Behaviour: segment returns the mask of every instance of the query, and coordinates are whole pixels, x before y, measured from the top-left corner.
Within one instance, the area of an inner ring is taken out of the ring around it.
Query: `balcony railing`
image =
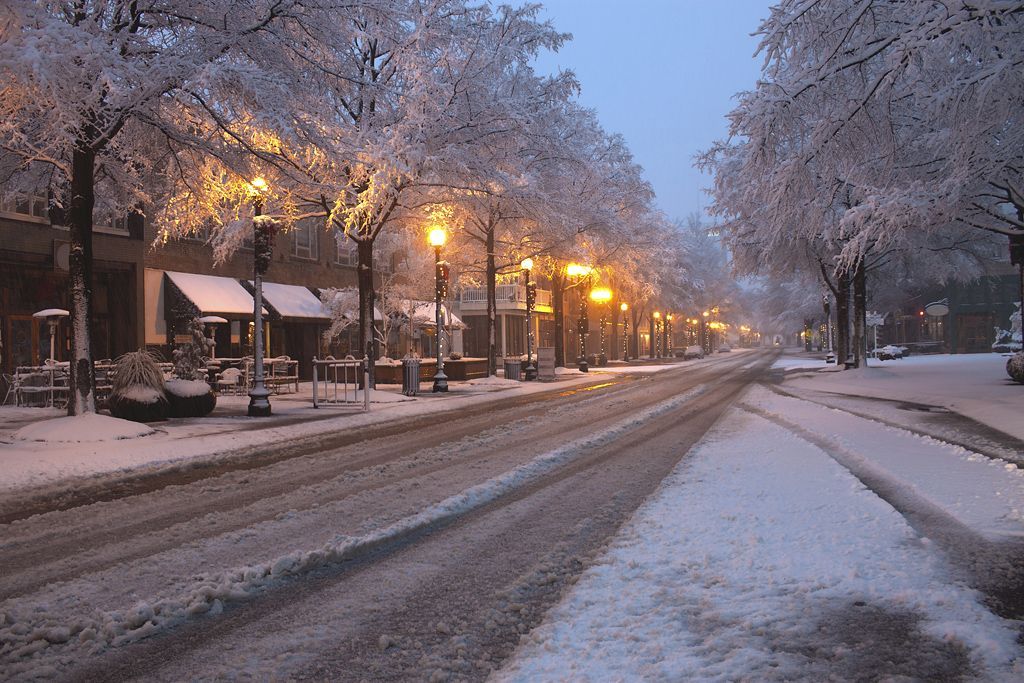
[[[525,310],[526,304],[526,291],[525,286],[518,284],[504,284],[496,286],[496,303],[499,309],[504,308],[513,308]],[[485,288],[463,290],[460,296],[460,303],[471,308],[486,307],[487,292]],[[536,293],[535,308],[551,308],[551,291],[538,289]]]

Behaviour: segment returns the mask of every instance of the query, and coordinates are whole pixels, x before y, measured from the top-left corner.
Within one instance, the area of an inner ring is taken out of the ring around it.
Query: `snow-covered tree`
[[[8,0],[0,10],[0,179],[10,187],[39,191],[26,185],[45,176],[54,205],[63,211],[69,229],[72,344],[70,415],[96,410],[90,332],[93,214],[98,210],[123,215],[154,203],[153,190],[160,191],[168,174],[187,184],[199,185],[191,169],[201,166],[193,158],[216,152],[243,114],[249,126],[290,119],[280,115],[282,106],[293,108],[295,81],[267,62],[285,63],[315,42],[301,27],[332,25],[326,18],[345,5],[326,0],[237,3],[226,0],[157,0],[142,3],[131,0]]]

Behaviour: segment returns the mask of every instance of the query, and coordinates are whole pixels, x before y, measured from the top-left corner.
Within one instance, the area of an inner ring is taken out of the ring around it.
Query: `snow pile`
[[[515,386],[521,386],[523,383],[517,380],[506,379],[502,377],[492,376],[487,376],[487,377],[468,380],[466,384],[474,386],[514,387]]]
[[[640,508],[599,562],[584,574],[573,590],[526,640],[495,681],[573,680],[711,680],[954,679],[975,674],[986,680],[1022,680],[1015,626],[985,610],[976,593],[950,581],[941,556],[892,509],[822,451],[761,418],[733,413],[666,479],[658,493]]]
[[[188,398],[204,396],[210,392],[210,388],[208,383],[202,380],[185,380],[173,378],[165,381],[165,389],[170,393],[182,398]]]
[[[325,565],[353,558],[380,546],[485,505],[591,451],[609,443],[655,418],[679,407],[704,393],[706,387],[700,386],[621,420],[600,431],[547,452],[520,466],[450,497],[390,525],[358,537],[338,536],[332,541],[308,551],[298,551],[252,565],[230,569],[200,577],[175,596],[137,602],[128,610],[96,611],[91,617],[68,616],[57,606],[38,606],[22,613],[8,612],[0,622],[0,641],[6,645],[2,660],[30,667],[29,656],[52,645],[87,648],[93,651],[104,645],[119,646],[150,636],[196,615],[220,613],[225,602],[243,599],[284,577],[304,574]],[[49,633],[60,634],[55,640],[45,636]]]
[[[580,375],[585,374],[577,368],[562,367],[560,366],[555,368],[555,374],[560,376],[565,375]]]
[[[93,413],[88,413],[83,415],[46,420],[27,425],[14,432],[13,438],[18,440],[44,442],[67,443],[97,442],[122,439],[130,439],[155,433],[153,429],[144,424]]]

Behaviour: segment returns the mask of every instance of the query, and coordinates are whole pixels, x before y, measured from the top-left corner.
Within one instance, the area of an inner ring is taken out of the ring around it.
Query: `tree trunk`
[[[632,330],[631,334],[632,358],[639,359],[640,355],[639,332],[639,325],[642,318],[644,309],[640,308],[638,309],[634,309],[632,315]]]
[[[863,259],[859,259],[856,264],[853,276],[854,302],[854,357],[855,367],[860,368],[866,366],[866,351],[867,347],[866,328],[866,274]]]
[[[377,342],[374,327],[375,292],[373,280],[373,240],[358,240],[357,245],[358,264],[357,277],[359,301],[359,338],[361,342],[361,350],[369,359],[370,388],[375,388],[375,362],[378,356]]]
[[[607,353],[609,360],[619,360],[620,356],[621,342],[619,328],[619,321],[620,311],[617,306],[612,306],[611,311],[611,323]]]
[[[92,242],[93,226],[95,152],[82,142],[73,152],[69,220],[70,241],[69,272],[70,284],[72,340],[69,386],[68,415],[96,413],[95,380],[91,339],[93,246]]]
[[[486,270],[487,306],[488,350],[488,376],[496,376],[497,372],[496,309],[496,279],[497,271],[495,261],[495,246],[494,225],[488,225],[486,241]]]
[[[849,326],[849,307],[850,277],[847,271],[837,274],[836,299],[836,321],[835,325],[836,347],[836,364],[842,367],[848,359],[850,351]]]
[[[556,272],[551,276],[552,288],[552,307],[554,318],[554,334],[555,366],[560,367],[565,367],[565,348],[564,319],[565,315],[564,304],[565,279],[561,272]]]

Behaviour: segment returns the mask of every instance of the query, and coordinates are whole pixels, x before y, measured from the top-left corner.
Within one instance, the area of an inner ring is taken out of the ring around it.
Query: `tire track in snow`
[[[954,517],[941,507],[915,491],[913,486],[893,478],[865,457],[840,444],[836,439],[813,432],[779,415],[744,402],[740,408],[786,429],[798,437],[816,446],[863,483],[865,487],[894,508],[916,530],[943,550],[955,570],[973,586],[988,597],[989,606],[1001,617],[1014,619],[1024,618],[1024,544],[1017,540],[998,542],[989,539]],[[910,430],[889,425],[893,429],[919,436]],[[939,443],[944,442],[925,436]]]

